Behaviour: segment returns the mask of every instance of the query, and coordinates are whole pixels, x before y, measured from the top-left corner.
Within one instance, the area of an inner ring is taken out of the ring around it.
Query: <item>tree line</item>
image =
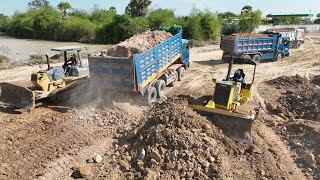
[[[216,41],[220,39],[222,26],[227,29],[223,34],[230,34],[237,31],[233,28],[236,24],[240,26],[239,32],[252,32],[264,21],[261,10],[253,10],[251,6],[244,6],[239,14],[235,14],[231,12],[220,13],[214,13],[207,11],[200,11],[194,7],[188,16],[176,16],[173,10],[167,9],[148,10],[152,0],[131,0],[125,10],[125,14],[118,14],[115,6],[108,9],[102,9],[95,5],[91,12],[78,9],[73,9],[71,4],[64,2],[59,3],[57,7],[51,6],[48,0],[34,0],[28,3],[28,10],[25,12],[16,12],[12,17],[0,16],[0,30],[8,35],[16,37],[64,41],[78,41],[85,42],[108,43],[113,44],[126,39],[135,34],[143,32],[149,29],[156,29],[162,26],[178,25],[183,27],[184,32],[183,34],[184,38],[201,42],[206,41]]]

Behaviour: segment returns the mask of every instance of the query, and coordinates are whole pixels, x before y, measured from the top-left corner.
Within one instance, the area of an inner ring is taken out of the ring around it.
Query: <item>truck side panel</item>
[[[150,82],[154,81],[160,73],[167,69],[170,65],[174,64],[182,55],[182,29],[177,34],[158,45],[140,54],[136,54],[131,58],[102,57],[98,56],[89,56],[89,68],[91,83],[94,87],[100,87],[106,89],[115,89],[120,91],[139,92],[144,95]]]
[[[257,38],[253,39],[236,39],[236,43],[235,50],[236,53],[255,52],[266,51],[271,51],[273,50],[275,46],[273,42],[273,38]]]
[[[276,45],[276,41],[275,37],[265,38],[240,38],[230,39],[222,37],[221,44],[220,46],[223,51],[228,53],[235,54],[245,53],[252,52],[271,51],[273,51],[275,49]]]
[[[106,89],[113,89],[121,91],[134,91],[135,87],[133,62],[131,58],[124,59],[120,58],[108,57],[101,57],[89,57],[89,68],[91,85],[94,87],[100,87]]]
[[[143,95],[148,84],[154,80],[157,76],[181,57],[182,45],[182,30],[180,32],[164,42],[147,51],[140,54],[135,55],[134,58],[138,89]]]

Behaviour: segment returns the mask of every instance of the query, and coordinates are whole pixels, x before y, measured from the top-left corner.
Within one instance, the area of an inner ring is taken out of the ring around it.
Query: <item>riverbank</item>
[[[83,57],[87,57],[87,54],[104,49],[110,47],[110,45],[96,44],[88,44],[76,42],[67,42],[49,41],[43,40],[23,39],[19,39],[3,35],[0,35],[0,55],[4,56],[10,59],[10,64],[16,66],[29,64],[33,62],[33,57],[42,57],[44,58],[46,54],[50,57],[60,53],[51,50],[51,48],[65,46],[87,46],[89,49],[82,51]],[[0,67],[1,69],[1,64]]]

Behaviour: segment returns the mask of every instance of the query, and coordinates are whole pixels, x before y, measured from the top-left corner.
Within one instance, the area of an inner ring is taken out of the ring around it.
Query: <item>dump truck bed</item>
[[[120,91],[139,92],[144,95],[148,84],[154,80],[158,74],[162,72],[176,61],[181,57],[182,45],[182,29],[179,32],[170,38],[156,46],[147,50],[140,54],[136,54],[132,57],[122,57],[124,58],[105,56],[89,56],[89,69],[91,82],[94,87],[101,87],[105,89],[112,89]]]
[[[221,39],[220,49],[227,53],[236,54],[251,52],[273,51],[276,47],[277,38],[276,36],[268,37],[266,34],[265,37],[256,37],[249,38],[226,36],[222,36]]]

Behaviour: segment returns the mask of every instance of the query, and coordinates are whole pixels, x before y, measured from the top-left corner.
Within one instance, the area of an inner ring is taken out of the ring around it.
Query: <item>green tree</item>
[[[140,17],[134,18],[128,15],[116,15],[112,23],[105,25],[103,29],[104,39],[99,40],[104,42],[111,43],[117,43],[126,39],[134,35],[135,34],[143,32],[149,29],[148,22],[146,18],[144,17]]]
[[[148,15],[148,19],[150,27],[150,28],[155,29],[159,28],[161,26],[167,26],[174,25],[175,17],[175,15],[173,11],[168,9],[158,9],[154,11],[153,11]]]
[[[220,13],[219,12],[218,17],[224,21],[225,22],[229,24],[234,24],[234,19],[238,17],[235,13],[231,12],[227,11],[229,12]]]
[[[148,12],[148,8],[151,4],[151,0],[131,0],[127,7],[126,6],[125,12],[133,17],[137,17],[146,16],[147,12]]]
[[[314,20],[315,25],[316,24],[320,24],[320,18],[318,18]]]
[[[68,18],[67,11],[67,10],[72,8],[70,4],[67,2],[60,2],[57,7],[60,11],[62,11],[64,15],[63,14],[63,19],[67,19]]]
[[[241,15],[243,13],[248,13],[253,11],[252,7],[247,5],[243,7],[241,11]]]
[[[32,9],[39,9],[45,7],[50,7],[50,4],[48,0],[34,0],[28,3],[28,7]]]
[[[245,32],[250,33],[254,31],[262,22],[262,13],[260,10],[252,11],[252,7],[250,11],[250,5],[249,7],[245,6],[242,10],[240,15],[240,19],[239,23],[240,29],[241,32]]]
[[[69,13],[70,17],[71,16],[79,17],[85,19],[89,19],[89,15],[90,16],[87,11],[79,9],[72,9],[72,12]]]
[[[115,7],[110,7],[109,10],[110,12],[117,13],[117,11]]]

